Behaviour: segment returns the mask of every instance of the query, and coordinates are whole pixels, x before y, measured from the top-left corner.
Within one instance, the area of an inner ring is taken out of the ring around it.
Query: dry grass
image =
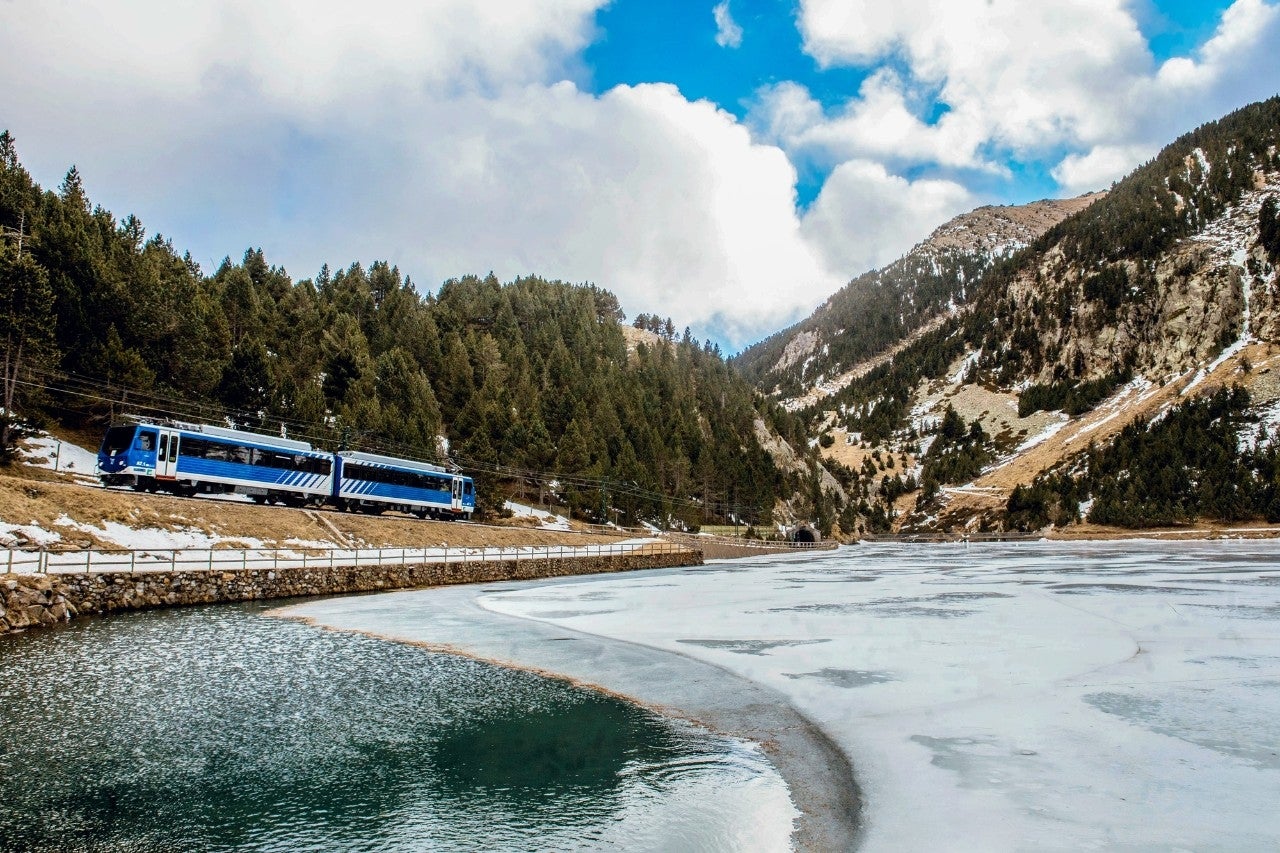
[[[981,476],[967,487],[945,489],[944,507],[938,516],[939,527],[962,527],[981,517],[1001,511],[1014,487],[1031,483],[1036,477],[1087,448],[1090,442],[1105,444],[1137,418],[1149,419],[1164,409],[1178,404],[1195,375],[1187,374],[1142,393],[1129,393],[1069,422],[1050,438]],[[1257,405],[1280,398],[1280,348],[1268,343],[1256,343],[1226,361],[1193,387],[1193,397],[1210,393],[1222,387],[1238,383],[1249,388]],[[1061,534],[1062,538],[1093,538],[1113,538],[1135,535],[1130,531],[1080,524]],[[1168,531],[1163,535],[1178,538],[1212,538],[1220,528],[1206,526]],[[1245,359],[1253,366],[1249,372],[1242,370]]]
[[[882,473],[892,476],[902,474],[913,469],[916,464],[916,458],[911,454],[892,452],[886,448],[875,448],[859,443],[849,444],[847,440],[848,434],[844,429],[836,429],[829,431],[836,442],[830,447],[820,449],[822,457],[842,464],[854,470],[860,471],[866,459],[871,459],[879,470],[891,456],[894,461],[894,467],[885,469]],[[877,463],[874,456],[878,454],[881,462]]]
[[[268,547],[286,546],[289,539],[308,541],[335,541],[330,525],[352,544],[379,547],[535,545],[581,545],[586,541],[607,543],[624,537],[526,528],[517,524],[489,525],[423,521],[405,516],[375,516],[271,507],[206,498],[181,498],[86,486],[43,470],[18,466],[0,475],[0,521],[18,525],[33,525],[62,534],[63,544],[81,547],[113,547],[109,541],[66,522],[98,528],[110,520],[133,528],[156,528],[164,530],[194,530],[229,540],[220,547],[236,547],[235,539],[260,540]]]

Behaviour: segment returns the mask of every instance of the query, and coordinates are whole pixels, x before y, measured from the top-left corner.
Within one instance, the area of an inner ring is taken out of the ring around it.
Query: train
[[[261,504],[276,503],[292,506],[331,506],[343,510],[377,513],[389,510],[409,513],[425,519],[468,520],[475,511],[476,495],[473,478],[437,465],[413,460],[353,451],[328,452],[315,449],[307,442],[203,424],[143,420],[109,427],[98,452],[98,475],[106,486],[183,495],[239,493]]]

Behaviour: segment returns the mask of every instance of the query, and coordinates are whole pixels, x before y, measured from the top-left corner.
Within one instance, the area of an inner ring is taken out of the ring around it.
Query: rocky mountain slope
[[[750,380],[782,397],[787,408],[798,411],[842,389],[854,379],[888,359],[914,335],[933,328],[967,301],[973,285],[991,265],[1029,244],[1054,225],[1104,196],[1099,192],[1070,199],[1044,200],[1018,206],[985,206],[955,218],[941,226],[899,260],[882,269],[861,275],[831,297],[809,318],[742,352],[734,363]]]
[[[1241,110],[1182,137],[1107,193],[1074,200],[1075,213],[1049,223],[1059,209],[1043,209],[1025,228],[1043,230],[1016,252],[990,228],[982,210],[947,225],[893,266],[856,280],[805,322],[741,357],[738,366],[808,419],[853,501],[841,520],[847,530],[965,530],[1069,524],[1104,518],[1141,526],[1158,521],[1184,523],[1199,517],[1265,522],[1277,488],[1275,433],[1280,412],[1280,285],[1276,271],[1280,253],[1280,98]],[[1153,444],[1171,448],[1169,482],[1154,483],[1133,468]],[[1247,389],[1197,409],[1190,403],[1222,387]],[[837,309],[850,318],[860,307],[867,320],[855,328],[833,321]],[[1094,507],[1099,494],[1109,502],[1105,511]],[[1120,504],[1144,508],[1134,512],[1116,511]]]

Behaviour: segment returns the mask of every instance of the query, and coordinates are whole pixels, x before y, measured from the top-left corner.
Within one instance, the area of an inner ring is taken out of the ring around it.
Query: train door
[[[454,477],[452,483],[452,508],[454,512],[461,512],[463,509],[462,499],[463,493],[463,479],[460,477]]]
[[[160,429],[157,450],[155,475],[157,479],[176,479],[176,473],[179,449],[179,432],[169,429]]]

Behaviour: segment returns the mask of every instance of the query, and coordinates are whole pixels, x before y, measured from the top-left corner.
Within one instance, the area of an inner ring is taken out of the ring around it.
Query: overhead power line
[[[700,500],[688,497],[679,497],[643,487],[633,481],[541,471],[477,459],[454,453],[444,458],[423,448],[385,439],[371,440],[367,434],[359,433],[356,449],[414,458],[429,457],[429,461],[452,464],[465,470],[534,482],[544,486],[556,483],[563,487],[605,492],[615,497],[629,497],[663,506],[692,508],[723,515],[757,511],[725,499]],[[52,394],[72,397],[90,402],[125,408],[158,418],[186,419],[240,423],[243,415],[211,402],[196,401],[155,390],[118,387],[119,394],[112,394],[112,385],[104,386],[101,377],[90,377],[68,371],[35,368],[28,371],[29,379],[16,381],[19,386]],[[333,443],[335,436],[315,432],[317,424],[272,416],[271,423],[280,424],[289,436],[322,446]]]

